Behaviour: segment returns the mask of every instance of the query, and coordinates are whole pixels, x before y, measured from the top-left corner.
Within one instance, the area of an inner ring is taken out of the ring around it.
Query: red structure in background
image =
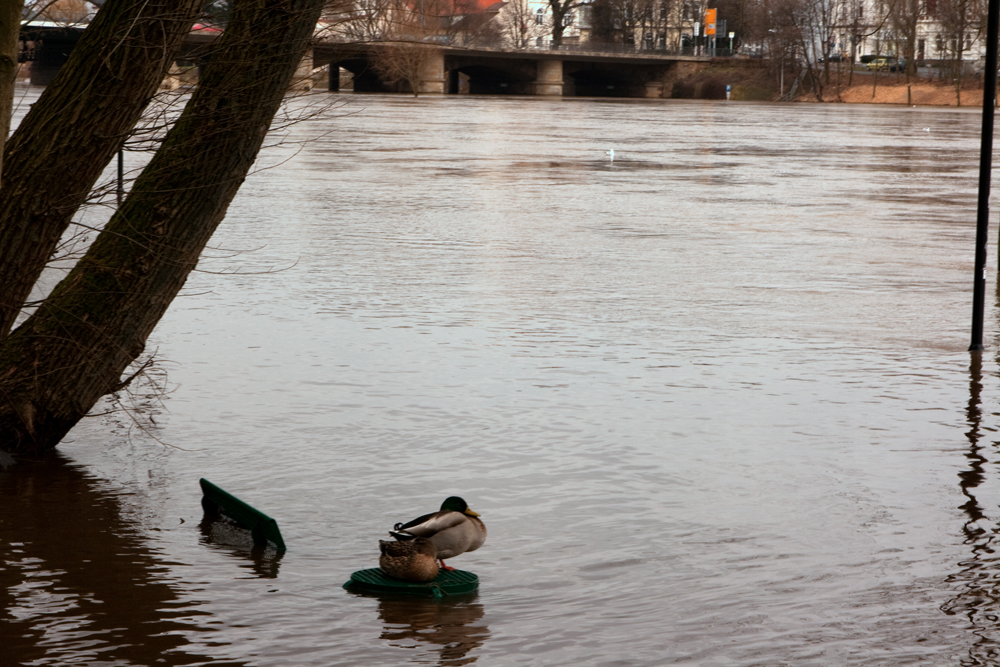
[[[410,0],[409,6],[413,11],[429,15],[448,16],[460,16],[481,13],[497,4],[497,0]]]

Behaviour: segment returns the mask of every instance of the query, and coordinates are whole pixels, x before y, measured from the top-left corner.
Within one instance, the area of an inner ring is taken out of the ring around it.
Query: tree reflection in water
[[[454,599],[438,600],[418,598],[379,596],[378,613],[384,627],[381,637],[397,647],[411,648],[423,643],[432,645],[439,654],[438,665],[467,665],[476,662],[477,656],[468,654],[484,644],[490,634],[487,626],[480,622],[484,615],[484,606],[476,601],[475,594]]]
[[[179,599],[165,576],[166,568],[156,560],[137,525],[124,513],[121,498],[79,467],[57,454],[40,461],[24,461],[0,474],[0,642],[5,664],[107,664],[140,665],[245,664],[241,662],[220,662],[194,652],[185,634],[199,630],[190,620],[201,614],[190,604]]]

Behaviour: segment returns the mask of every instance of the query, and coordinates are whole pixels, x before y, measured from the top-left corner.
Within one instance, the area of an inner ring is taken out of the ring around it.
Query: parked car
[[[896,59],[887,57],[879,57],[868,62],[866,66],[869,71],[887,69],[896,64]]]
[[[981,59],[974,63],[973,68],[973,73],[978,76],[985,76],[986,64],[985,59]],[[998,69],[997,75],[1000,80],[1000,69]]]
[[[905,72],[907,65],[907,61],[904,57],[904,59],[900,59],[896,62],[889,66],[889,70],[892,72]]]

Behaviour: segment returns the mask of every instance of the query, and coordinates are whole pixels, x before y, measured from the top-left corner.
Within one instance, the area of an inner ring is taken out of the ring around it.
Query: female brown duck
[[[439,566],[436,557],[437,553],[432,543],[423,537],[403,542],[397,541],[379,541],[381,554],[379,562],[380,567],[386,575],[401,580],[421,583],[431,581],[436,578],[439,571]]]

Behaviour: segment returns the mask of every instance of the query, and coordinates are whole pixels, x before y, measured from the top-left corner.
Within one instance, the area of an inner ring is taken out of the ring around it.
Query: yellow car
[[[896,64],[896,58],[880,57],[870,61],[866,66],[869,71],[887,69]]]

